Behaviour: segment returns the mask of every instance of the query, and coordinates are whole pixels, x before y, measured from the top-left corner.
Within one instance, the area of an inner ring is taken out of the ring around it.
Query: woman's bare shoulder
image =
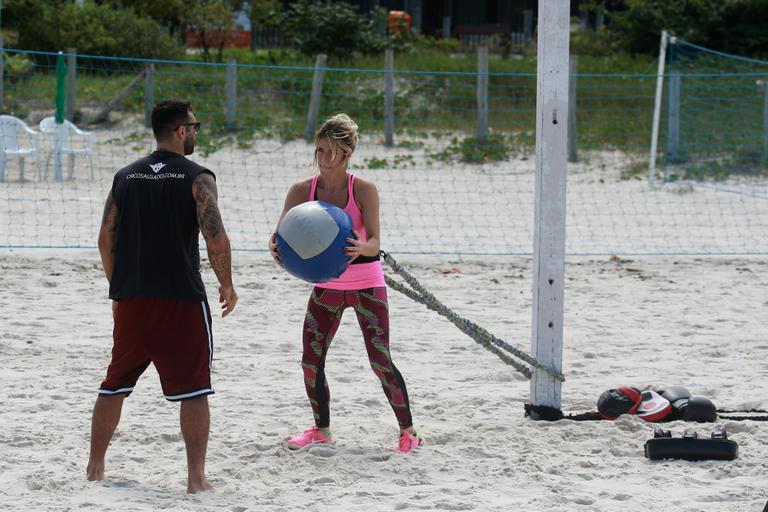
[[[308,195],[311,189],[312,179],[310,176],[310,178],[304,179],[296,182],[292,184],[289,190],[289,194],[300,193],[304,193],[304,192]]]
[[[355,179],[355,192],[368,193],[373,193],[377,192],[377,188],[374,182],[370,180],[356,176]]]

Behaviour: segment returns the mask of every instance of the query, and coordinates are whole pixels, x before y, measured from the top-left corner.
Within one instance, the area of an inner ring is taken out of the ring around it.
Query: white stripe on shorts
[[[99,394],[107,395],[111,395],[123,393],[128,393],[132,392],[134,388],[132,387],[124,387],[126,388],[122,388],[115,390],[113,390],[99,389]]]
[[[213,389],[209,388],[204,389],[188,393],[177,395],[164,395],[167,400],[171,401],[175,401],[184,399],[194,397],[199,395],[210,394],[214,393]]]
[[[205,323],[207,334],[209,353],[209,373],[212,368],[212,353],[213,349],[212,344],[212,338],[211,327],[208,318],[208,312],[205,301],[201,301],[201,306],[203,314],[203,318]]]

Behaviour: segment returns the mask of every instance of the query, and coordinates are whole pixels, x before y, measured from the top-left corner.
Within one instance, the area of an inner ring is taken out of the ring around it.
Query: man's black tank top
[[[195,202],[192,191],[193,180],[202,172],[214,173],[179,154],[158,149],[147,157],[140,159],[117,172],[113,180],[112,193],[118,212],[118,223],[113,271],[109,293],[111,299],[134,297],[153,297],[204,300],[206,295],[200,272],[199,233]]]

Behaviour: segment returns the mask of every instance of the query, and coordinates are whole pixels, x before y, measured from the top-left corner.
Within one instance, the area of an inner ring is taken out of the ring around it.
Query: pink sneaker
[[[422,444],[422,441],[418,434],[412,434],[408,431],[406,431],[400,436],[398,448],[398,451],[402,453],[408,453]]]
[[[317,426],[313,426],[312,428],[303,432],[304,433],[289,439],[286,442],[287,448],[297,450],[312,444],[331,443],[335,443],[330,435],[331,434],[326,434],[319,430]]]

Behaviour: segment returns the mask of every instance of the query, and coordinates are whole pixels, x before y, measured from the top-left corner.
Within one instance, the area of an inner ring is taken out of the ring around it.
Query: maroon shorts
[[[165,398],[171,401],[176,401],[214,393],[210,376],[213,348],[210,311],[207,301],[182,300],[159,298],[126,298],[119,301],[115,318],[112,358],[107,370],[107,375],[100,387],[100,395],[130,394],[140,376],[150,363],[154,364],[158,372]]]

